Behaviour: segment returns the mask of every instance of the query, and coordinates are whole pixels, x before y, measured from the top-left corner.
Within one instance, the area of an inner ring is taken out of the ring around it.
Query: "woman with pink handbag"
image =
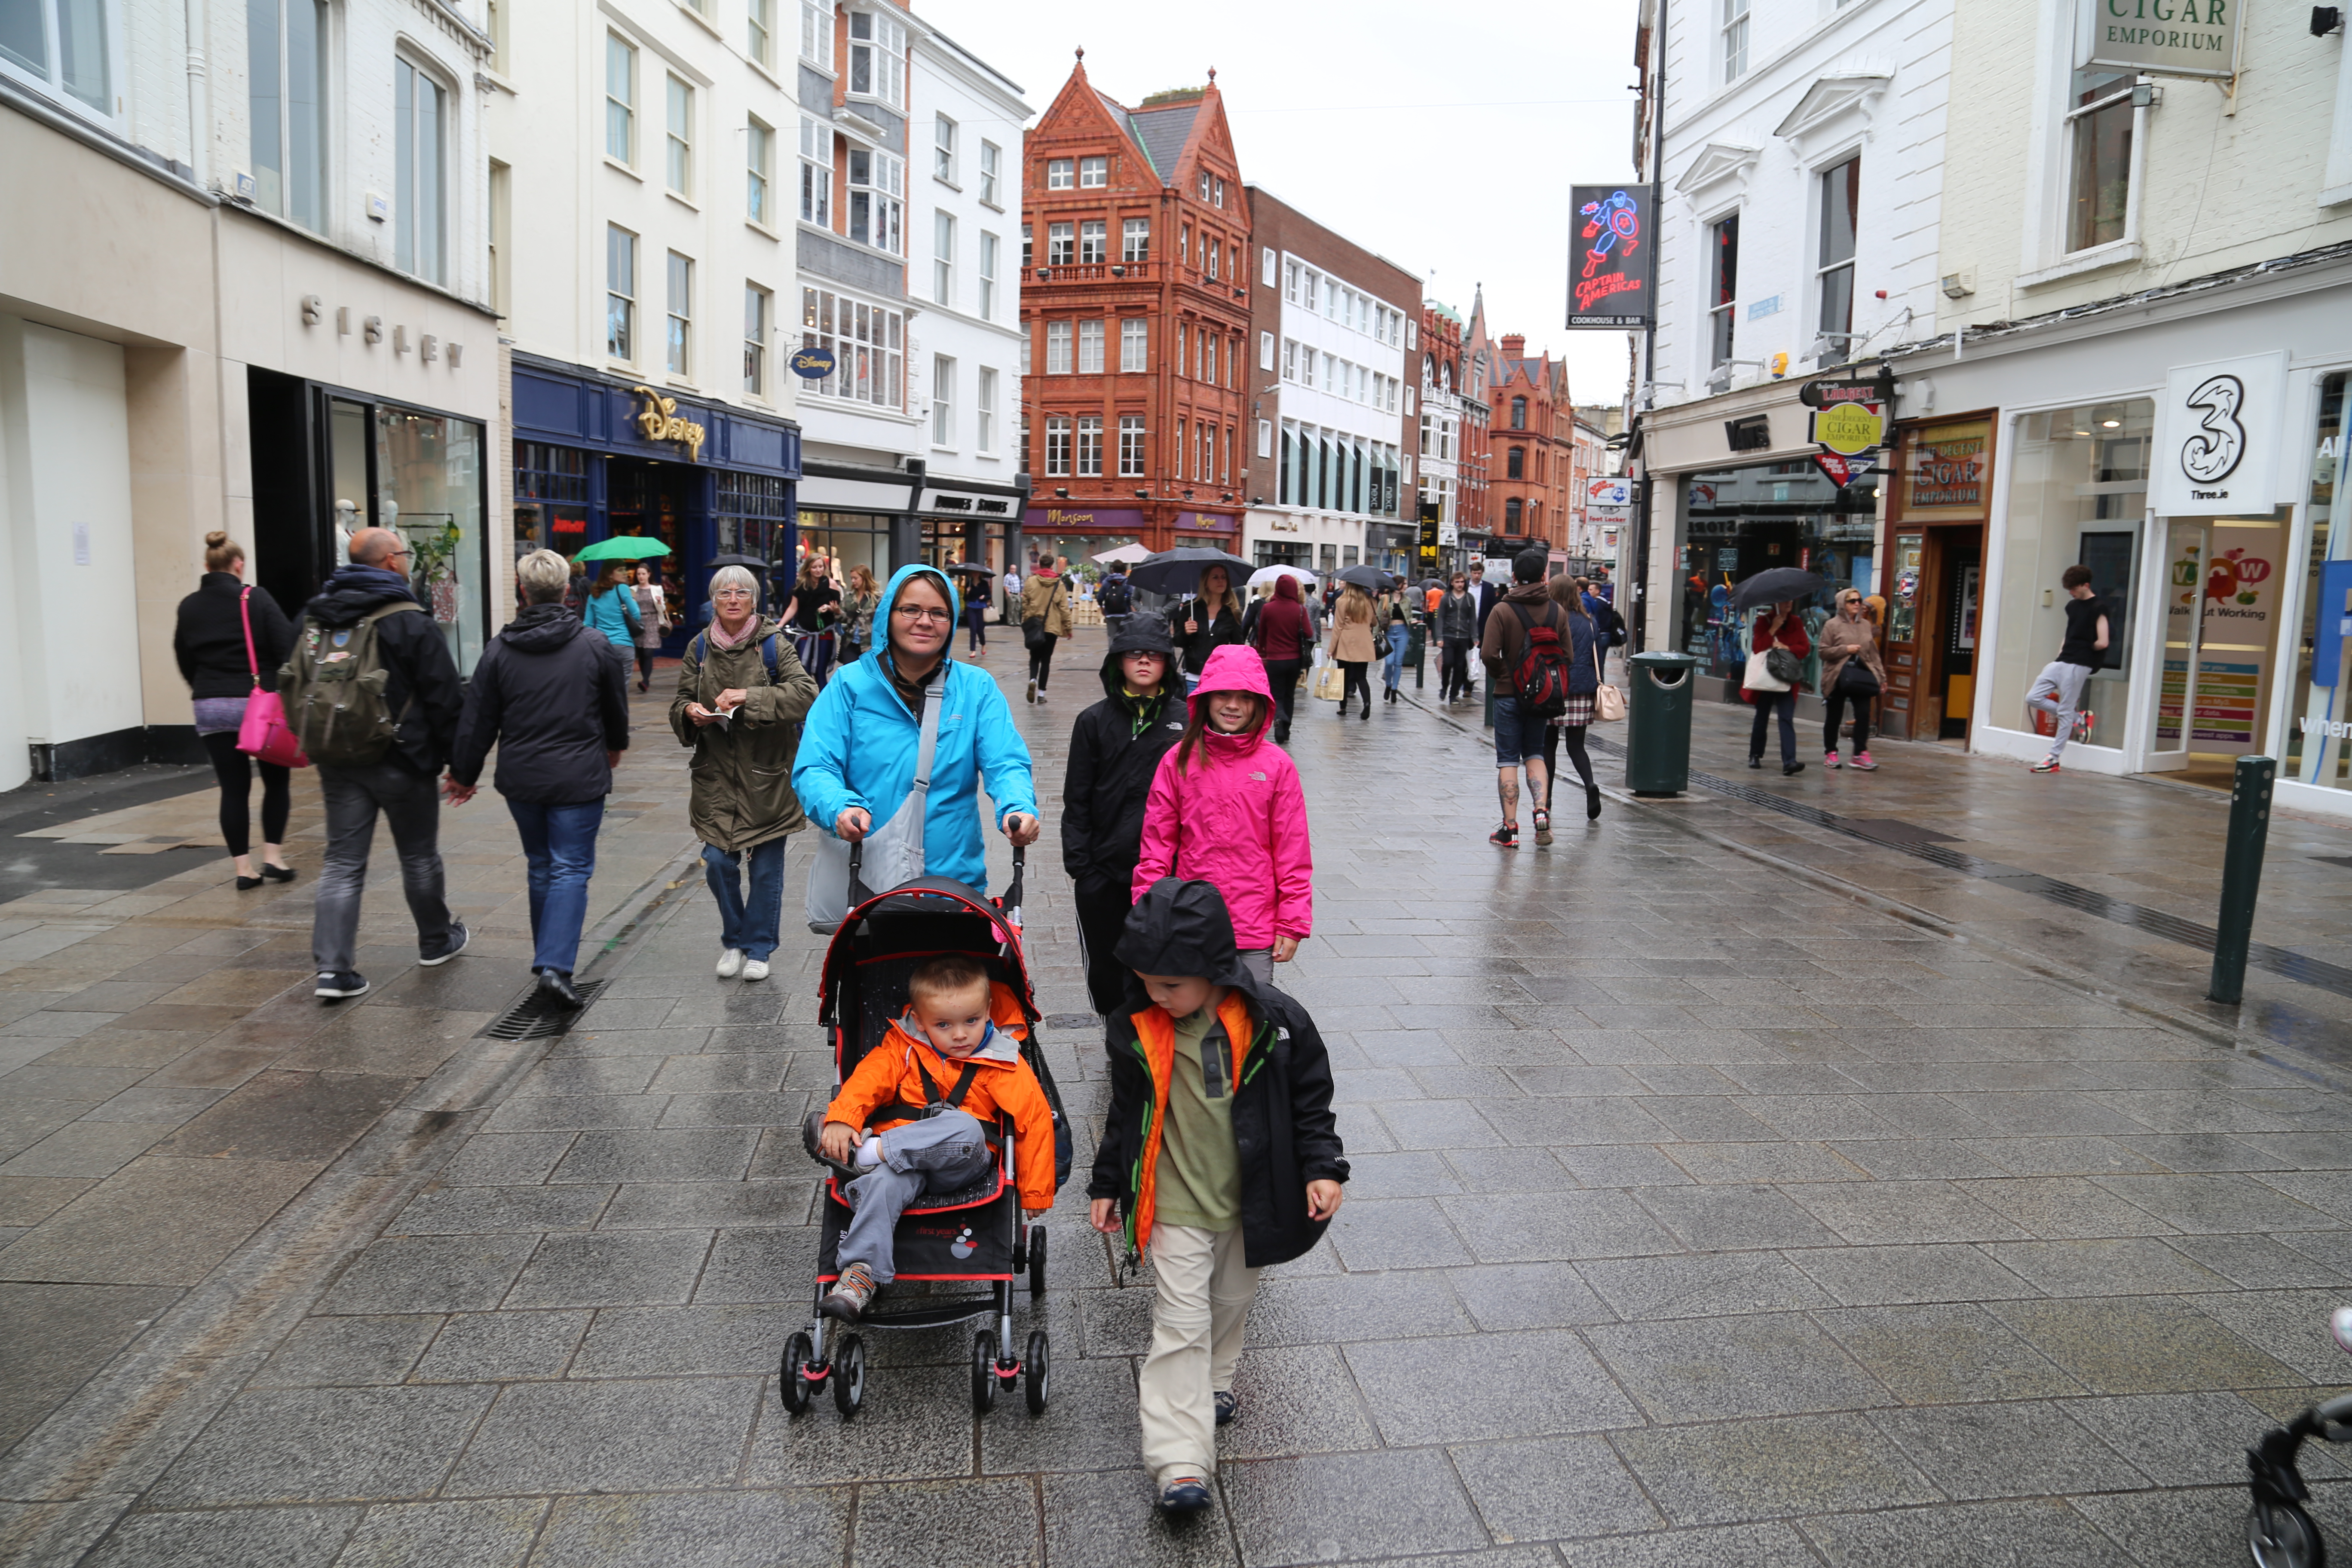
[[[181,672],[191,686],[195,730],[220,783],[219,826],[235,863],[237,889],[251,890],[267,881],[291,882],[297,874],[285,862],[282,846],[290,809],[289,767],[308,764],[285,724],[277,689],[277,671],[292,648],[293,630],[268,591],[244,584],[245,551],[223,531],[205,535],[205,573],[197,590],[179,604],[173,649]],[[253,764],[257,763],[263,784],[261,866],[257,873],[250,849],[249,796]]]

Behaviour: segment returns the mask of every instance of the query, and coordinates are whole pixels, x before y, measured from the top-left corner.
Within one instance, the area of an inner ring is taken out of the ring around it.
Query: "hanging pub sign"
[[[1573,240],[1570,258],[1568,328],[1647,330],[1654,321],[1653,190],[1645,184],[1571,186]]]
[[[2275,472],[2285,411],[2286,353],[2273,353],[2170,369],[2157,423],[2149,502],[2159,516],[2267,515],[2278,500]]]
[[[2079,0],[2077,65],[2156,75],[2226,78],[2236,75],[2245,0]]]

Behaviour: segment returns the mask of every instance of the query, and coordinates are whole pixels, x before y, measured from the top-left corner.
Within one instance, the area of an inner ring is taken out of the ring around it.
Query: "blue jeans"
[[[1523,715],[1517,697],[1497,695],[1493,703],[1496,757],[1498,769],[1510,770],[1528,762],[1542,762],[1543,734],[1547,721],[1537,715]]]
[[[569,974],[574,972],[587,907],[588,886],[593,872],[597,837],[605,806],[604,797],[572,805],[549,805],[508,798],[507,805],[520,837],[528,862],[529,905],[534,944],[533,966]]]
[[[748,960],[767,961],[779,944],[786,839],[778,837],[751,849],[748,899],[741,889],[741,869],[745,856],[706,844],[702,851],[708,880],[719,905],[722,922],[722,947],[742,951]]]
[[[1391,622],[1390,629],[1391,650],[1383,664],[1383,680],[1386,687],[1392,690],[1401,687],[1407,637],[1406,629],[1400,624]]]

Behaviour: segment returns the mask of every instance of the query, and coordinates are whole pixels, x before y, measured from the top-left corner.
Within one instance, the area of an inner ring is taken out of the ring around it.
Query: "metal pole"
[[[2258,896],[2276,763],[2269,756],[2247,756],[2237,759],[2231,802],[2217,934],[2209,999],[2233,1005],[2242,1001],[2252,926]]]

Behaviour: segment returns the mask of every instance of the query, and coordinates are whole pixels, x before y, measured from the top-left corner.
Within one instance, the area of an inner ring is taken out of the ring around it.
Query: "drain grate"
[[[1100,1026],[1102,1020],[1094,1014],[1064,1013],[1044,1016],[1040,1021],[1045,1027],[1059,1030],[1090,1030]]]
[[[1911,844],[1955,841],[1958,836],[1938,832],[1897,819],[1843,818],[1843,827],[1848,831],[1892,844]]]
[[[551,1005],[536,986],[481,1031],[484,1037],[504,1040],[529,1040],[565,1035],[573,1027],[609,983],[600,980],[575,984],[583,1004],[577,1010]]]

